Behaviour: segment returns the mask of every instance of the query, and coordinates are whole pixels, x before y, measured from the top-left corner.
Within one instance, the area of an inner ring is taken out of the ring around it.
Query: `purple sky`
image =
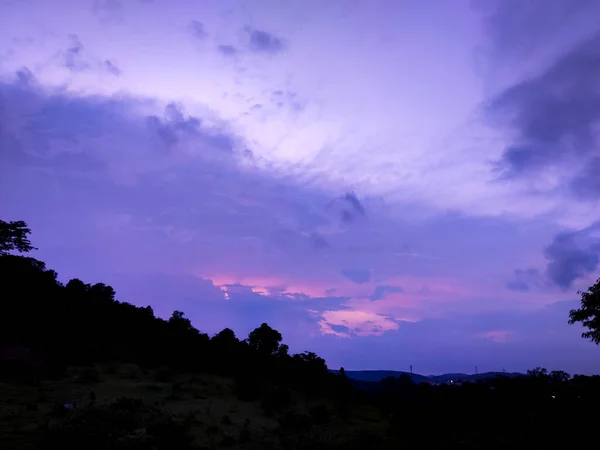
[[[315,350],[332,368],[413,370],[424,374],[496,370],[521,371],[538,365],[578,373],[600,372],[599,348],[580,338],[581,328],[567,325],[569,309],[578,305],[577,289],[586,288],[598,277],[600,244],[600,0],[463,0],[436,2],[381,0],[3,0],[0,5],[0,218],[25,221],[32,227],[36,254],[65,281],[72,277],[113,285],[120,300],[152,307],[161,317],[181,308],[200,330],[211,334],[230,326],[242,337],[264,320],[282,332],[292,351]]]

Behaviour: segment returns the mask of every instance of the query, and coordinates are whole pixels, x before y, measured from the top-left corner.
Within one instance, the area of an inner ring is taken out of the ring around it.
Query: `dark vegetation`
[[[458,384],[415,383],[409,376],[389,377],[362,389],[342,371],[330,373],[323,359],[310,352],[291,355],[279,332],[263,323],[244,339],[238,339],[230,328],[211,337],[195,329],[182,312],[176,310],[168,320],[156,317],[150,307],[139,307],[116,300],[114,289],[101,283],[90,285],[76,279],[61,285],[56,273],[34,258],[11,254],[32,251],[25,222],[0,222],[0,449],[310,449],[480,448],[554,448],[558,446],[583,447],[597,442],[595,427],[599,419],[600,377],[571,376],[538,368],[521,377],[496,377]],[[597,328],[598,285],[588,292],[580,312],[571,312],[571,319]]]

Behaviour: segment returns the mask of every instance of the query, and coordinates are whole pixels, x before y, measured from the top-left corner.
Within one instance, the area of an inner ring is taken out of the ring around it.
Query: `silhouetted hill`
[[[402,375],[406,375],[410,377],[413,382],[417,383],[429,381],[427,377],[419,374],[412,374],[408,372],[387,370],[365,370],[363,371],[345,371],[346,376],[352,380],[368,382],[378,382],[389,377],[399,377]],[[331,372],[338,373],[336,369]]]
[[[389,377],[393,377],[397,378],[401,376],[408,376],[414,383],[429,382],[445,383],[452,381],[473,381],[491,379],[501,376],[505,376],[510,378],[521,377],[525,374],[518,373],[492,372],[488,372],[477,374],[451,373],[429,376],[402,371],[382,370],[365,370],[363,371],[345,371],[346,376],[352,380],[361,382],[374,383],[381,381]],[[370,385],[352,382],[356,386],[368,387]],[[339,372],[335,370],[331,371],[335,373]]]
[[[524,374],[515,372],[484,372],[486,373],[474,374],[454,373],[450,373],[434,376],[426,377],[431,381],[439,382],[460,381],[473,381],[490,379],[495,378],[499,376],[503,376],[511,378],[526,376]]]

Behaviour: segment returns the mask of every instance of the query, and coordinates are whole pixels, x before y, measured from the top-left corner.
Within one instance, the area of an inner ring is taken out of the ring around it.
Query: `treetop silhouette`
[[[24,253],[38,249],[31,245],[28,236],[31,232],[27,225],[24,221],[16,221],[6,222],[0,219],[0,255],[5,255],[12,251],[16,251],[20,253]]]

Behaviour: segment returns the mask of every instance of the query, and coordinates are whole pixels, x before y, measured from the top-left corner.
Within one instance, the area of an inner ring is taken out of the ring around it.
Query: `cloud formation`
[[[233,56],[237,54],[237,50],[233,45],[225,44],[221,44],[217,47],[219,52],[225,56]]]
[[[536,268],[530,268],[526,269],[518,269],[514,271],[514,278],[507,283],[507,288],[511,290],[525,292],[531,289],[541,289],[547,287],[548,283],[543,274]]]
[[[543,0],[530,0],[526,2],[518,0],[474,0],[472,3],[476,11],[483,13],[485,29],[490,39],[491,52],[494,58],[504,60],[521,61],[536,54],[542,46],[555,47],[561,44],[556,36],[564,36],[565,31],[574,31],[573,27],[577,26],[579,30],[592,28],[596,25],[592,17],[600,11],[600,5],[597,0],[556,0],[550,3]]]
[[[538,64],[517,82],[504,89],[487,104],[487,118],[506,131],[508,143],[498,163],[498,167],[507,177],[543,180],[545,185],[556,191],[565,184],[570,194],[583,201],[597,201],[599,191],[594,173],[600,157],[600,143],[597,130],[600,122],[600,27],[590,19],[600,14],[600,2],[589,0],[574,2],[559,0],[548,6],[547,2],[536,0],[529,2],[479,2],[489,7],[486,23],[496,52],[492,55],[507,64],[515,64],[515,58],[524,57],[531,53],[544,56],[542,60],[534,59]],[[578,31],[563,37],[562,45],[550,45],[551,39],[561,35],[561,25]],[[542,50],[555,47],[556,52],[547,55]],[[514,58],[507,62],[505,57]]]
[[[123,20],[123,3],[119,0],[93,0],[92,7],[93,14],[102,22],[107,23],[119,22],[119,21]]]
[[[359,284],[368,283],[371,279],[371,271],[366,269],[342,269],[342,275],[355,283]]]
[[[596,270],[600,261],[600,238],[590,236],[590,232],[596,230],[600,230],[600,225],[596,225],[576,233],[562,233],[556,236],[553,241],[545,250],[545,255],[549,261],[547,268],[549,279],[561,288],[566,289],[571,287],[574,281],[587,275],[592,275]]]
[[[254,30],[249,31],[249,35],[250,47],[253,51],[265,53],[269,54],[273,54],[278,53],[284,50],[284,45],[283,41],[279,38],[268,32],[260,30]]]
[[[552,354],[545,362],[583,368],[570,355],[588,355],[580,348],[579,331],[566,325],[568,308],[556,302],[575,298],[575,290],[586,287],[596,268],[598,230],[589,226],[598,221],[595,59],[594,2],[497,2],[484,19],[500,73],[495,87],[472,69],[472,51],[480,45],[481,18],[462,4],[435,3],[426,11],[410,2],[388,2],[385,9],[368,4],[256,3],[251,11],[238,1],[219,2],[199,12],[192,2],[101,1],[73,3],[68,17],[43,1],[13,2],[8,10],[11,20],[0,30],[0,201],[4,215],[29,222],[40,257],[62,275],[113,284],[121,300],[150,305],[161,315],[183,309],[199,329],[213,333],[228,325],[242,336],[263,320],[280,329],[294,350],[315,350],[333,365],[358,368],[421,367],[424,372],[529,366],[538,355]],[[482,102],[491,130],[471,120]],[[561,16],[567,22],[562,37],[553,32]],[[506,175],[499,180],[490,160]],[[444,33],[428,32],[436,22]]]
[[[340,222],[339,211],[331,208],[328,194],[286,174],[266,173],[257,168],[244,139],[236,134],[231,125],[210,115],[205,117],[188,115],[183,107],[172,102],[163,109],[147,100],[118,96],[110,98],[88,96],[38,87],[34,79],[23,82],[2,85],[2,140],[10,151],[3,154],[4,167],[13,167],[5,178],[5,184],[19,176],[24,184],[53,186],[29,191],[5,199],[14,215],[24,215],[34,229],[43,227],[42,211],[24,205],[59,205],[47,198],[33,195],[41,191],[61,199],[62,222],[57,214],[53,223],[70,231],[63,237],[53,236],[51,247],[65,256],[76,242],[93,253],[105,253],[97,258],[116,271],[144,271],[176,270],[209,280],[231,293],[232,286],[247,286],[258,295],[272,296],[275,291],[280,298],[321,298],[320,318],[335,317],[336,307],[350,310],[356,328],[359,317],[421,317],[435,303],[452,309],[451,302],[474,301],[479,294],[461,286],[462,281],[445,282],[444,277],[460,277],[485,269],[485,263],[454,267],[444,262],[445,258],[456,258],[461,239],[446,240],[446,235],[468,236],[479,249],[477,226],[483,240],[486,224],[466,219],[435,217],[422,221],[399,222],[388,217],[386,208],[371,203],[369,221]],[[359,217],[367,207],[353,193],[337,200]],[[94,230],[119,249],[133,249],[118,256],[92,244],[101,238],[88,235]],[[420,259],[414,249],[439,255],[441,259]],[[44,173],[42,180],[25,182],[36,173]],[[366,324],[361,333],[381,331]],[[494,306],[493,299],[479,304],[482,308]],[[80,222],[81,241],[72,226]],[[162,255],[160,262],[148,256],[149,252]],[[406,240],[412,241],[413,250],[406,252]],[[506,245],[502,245],[491,252],[506,251]]]
[[[493,46],[492,57],[504,64],[514,64],[526,57],[535,62],[516,82],[506,87],[487,104],[487,118],[504,133],[507,144],[495,168],[501,172],[505,183],[517,183],[537,192],[540,198],[562,198],[567,205],[589,204],[586,227],[598,219],[594,205],[599,205],[598,162],[600,155],[598,128],[600,123],[600,27],[591,18],[600,14],[600,3],[596,1],[569,2],[561,0],[551,3],[535,0],[530,2],[479,2],[489,8],[485,22]],[[598,268],[597,244],[588,237],[592,227],[560,232],[543,251],[548,262],[545,274],[539,275],[538,269],[518,270],[507,288],[523,292],[543,283],[542,278],[564,290],[571,289],[575,281],[586,279]],[[567,34],[568,26],[577,31]]]
[[[370,297],[369,296],[370,300],[375,301],[384,299],[389,294],[401,293],[405,292],[403,288],[399,286],[379,285],[374,290]]]
[[[191,34],[196,38],[201,40],[205,39],[208,35],[208,34],[203,23],[199,21],[195,20],[194,20],[190,22],[189,29]]]
[[[539,76],[516,85],[506,90],[490,104],[490,111],[505,122],[514,138],[513,142],[505,151],[500,162],[510,174],[527,174],[566,162],[576,166],[586,167],[587,163],[598,153],[598,139],[596,129],[600,120],[600,34],[579,44]]]
[[[74,71],[79,71],[84,70],[89,68],[89,65],[84,61],[82,57],[82,53],[84,48],[82,44],[77,35],[69,35],[70,44],[64,54],[64,64],[67,69]]]
[[[116,76],[120,76],[122,74],[122,70],[116,65],[116,63],[108,59],[104,61],[104,65],[108,71],[112,74]]]

